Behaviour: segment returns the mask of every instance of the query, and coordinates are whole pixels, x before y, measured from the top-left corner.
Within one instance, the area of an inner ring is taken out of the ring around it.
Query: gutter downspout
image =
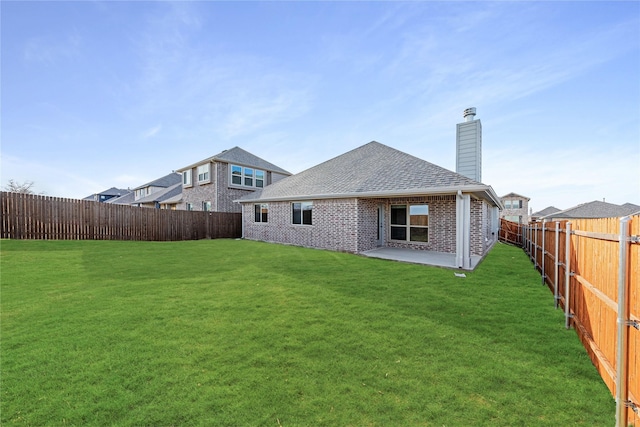
[[[458,190],[456,201],[456,268],[471,269],[470,254],[470,195],[463,195],[461,190]]]

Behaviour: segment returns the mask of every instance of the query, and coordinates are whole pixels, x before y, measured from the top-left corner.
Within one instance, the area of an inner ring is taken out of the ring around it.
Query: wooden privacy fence
[[[623,218],[586,219],[532,224],[521,227],[522,244],[542,276],[542,285],[546,284],[554,294],[555,305],[564,309],[567,329],[573,326],[590,357],[612,394],[616,399],[616,426],[640,425],[640,230],[640,215]]]
[[[516,245],[521,246],[523,241],[522,224],[514,222],[501,218],[500,221],[499,240],[504,242]]]
[[[240,213],[179,211],[144,208],[87,201],[5,192],[0,192],[1,215],[0,238],[25,239],[80,240],[126,240],[159,241],[193,240],[212,238],[241,238],[242,222]]]

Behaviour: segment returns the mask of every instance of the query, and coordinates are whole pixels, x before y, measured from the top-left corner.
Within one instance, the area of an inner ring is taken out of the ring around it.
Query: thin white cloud
[[[148,139],[153,137],[157,135],[162,129],[162,124],[159,124],[155,126],[146,130],[142,133],[142,138],[144,139]]]

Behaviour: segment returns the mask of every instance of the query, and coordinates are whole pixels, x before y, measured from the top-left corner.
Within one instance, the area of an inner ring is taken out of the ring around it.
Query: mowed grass
[[[450,270],[361,257],[347,254],[239,240],[176,242],[1,241],[1,425],[156,426],[608,426],[614,423],[615,404],[573,331],[564,330],[562,312],[553,308],[553,299],[521,249],[498,244],[476,271],[460,279]]]

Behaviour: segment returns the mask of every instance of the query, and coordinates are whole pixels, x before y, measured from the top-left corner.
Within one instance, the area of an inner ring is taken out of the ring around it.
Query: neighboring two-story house
[[[103,192],[93,194],[84,198],[83,200],[93,201],[100,202],[107,202],[110,200],[124,196],[132,192],[131,190],[125,189],[119,189],[115,187],[110,188],[110,189],[102,191]]]
[[[501,212],[500,216],[506,220],[518,223],[525,224],[529,224],[529,210],[528,203],[531,198],[514,193],[508,193],[500,198],[501,201],[504,208]]]
[[[241,206],[233,201],[291,175],[289,172],[238,147],[223,151],[213,156],[177,170],[181,176],[182,188],[182,197],[177,209],[201,211],[241,212]]]
[[[167,175],[145,184],[134,188],[134,201],[130,204],[133,206],[158,208],[160,200],[159,197],[151,197],[154,196],[158,196],[166,194],[167,190],[172,187],[179,187],[181,180],[181,175],[177,173],[171,173]]]

